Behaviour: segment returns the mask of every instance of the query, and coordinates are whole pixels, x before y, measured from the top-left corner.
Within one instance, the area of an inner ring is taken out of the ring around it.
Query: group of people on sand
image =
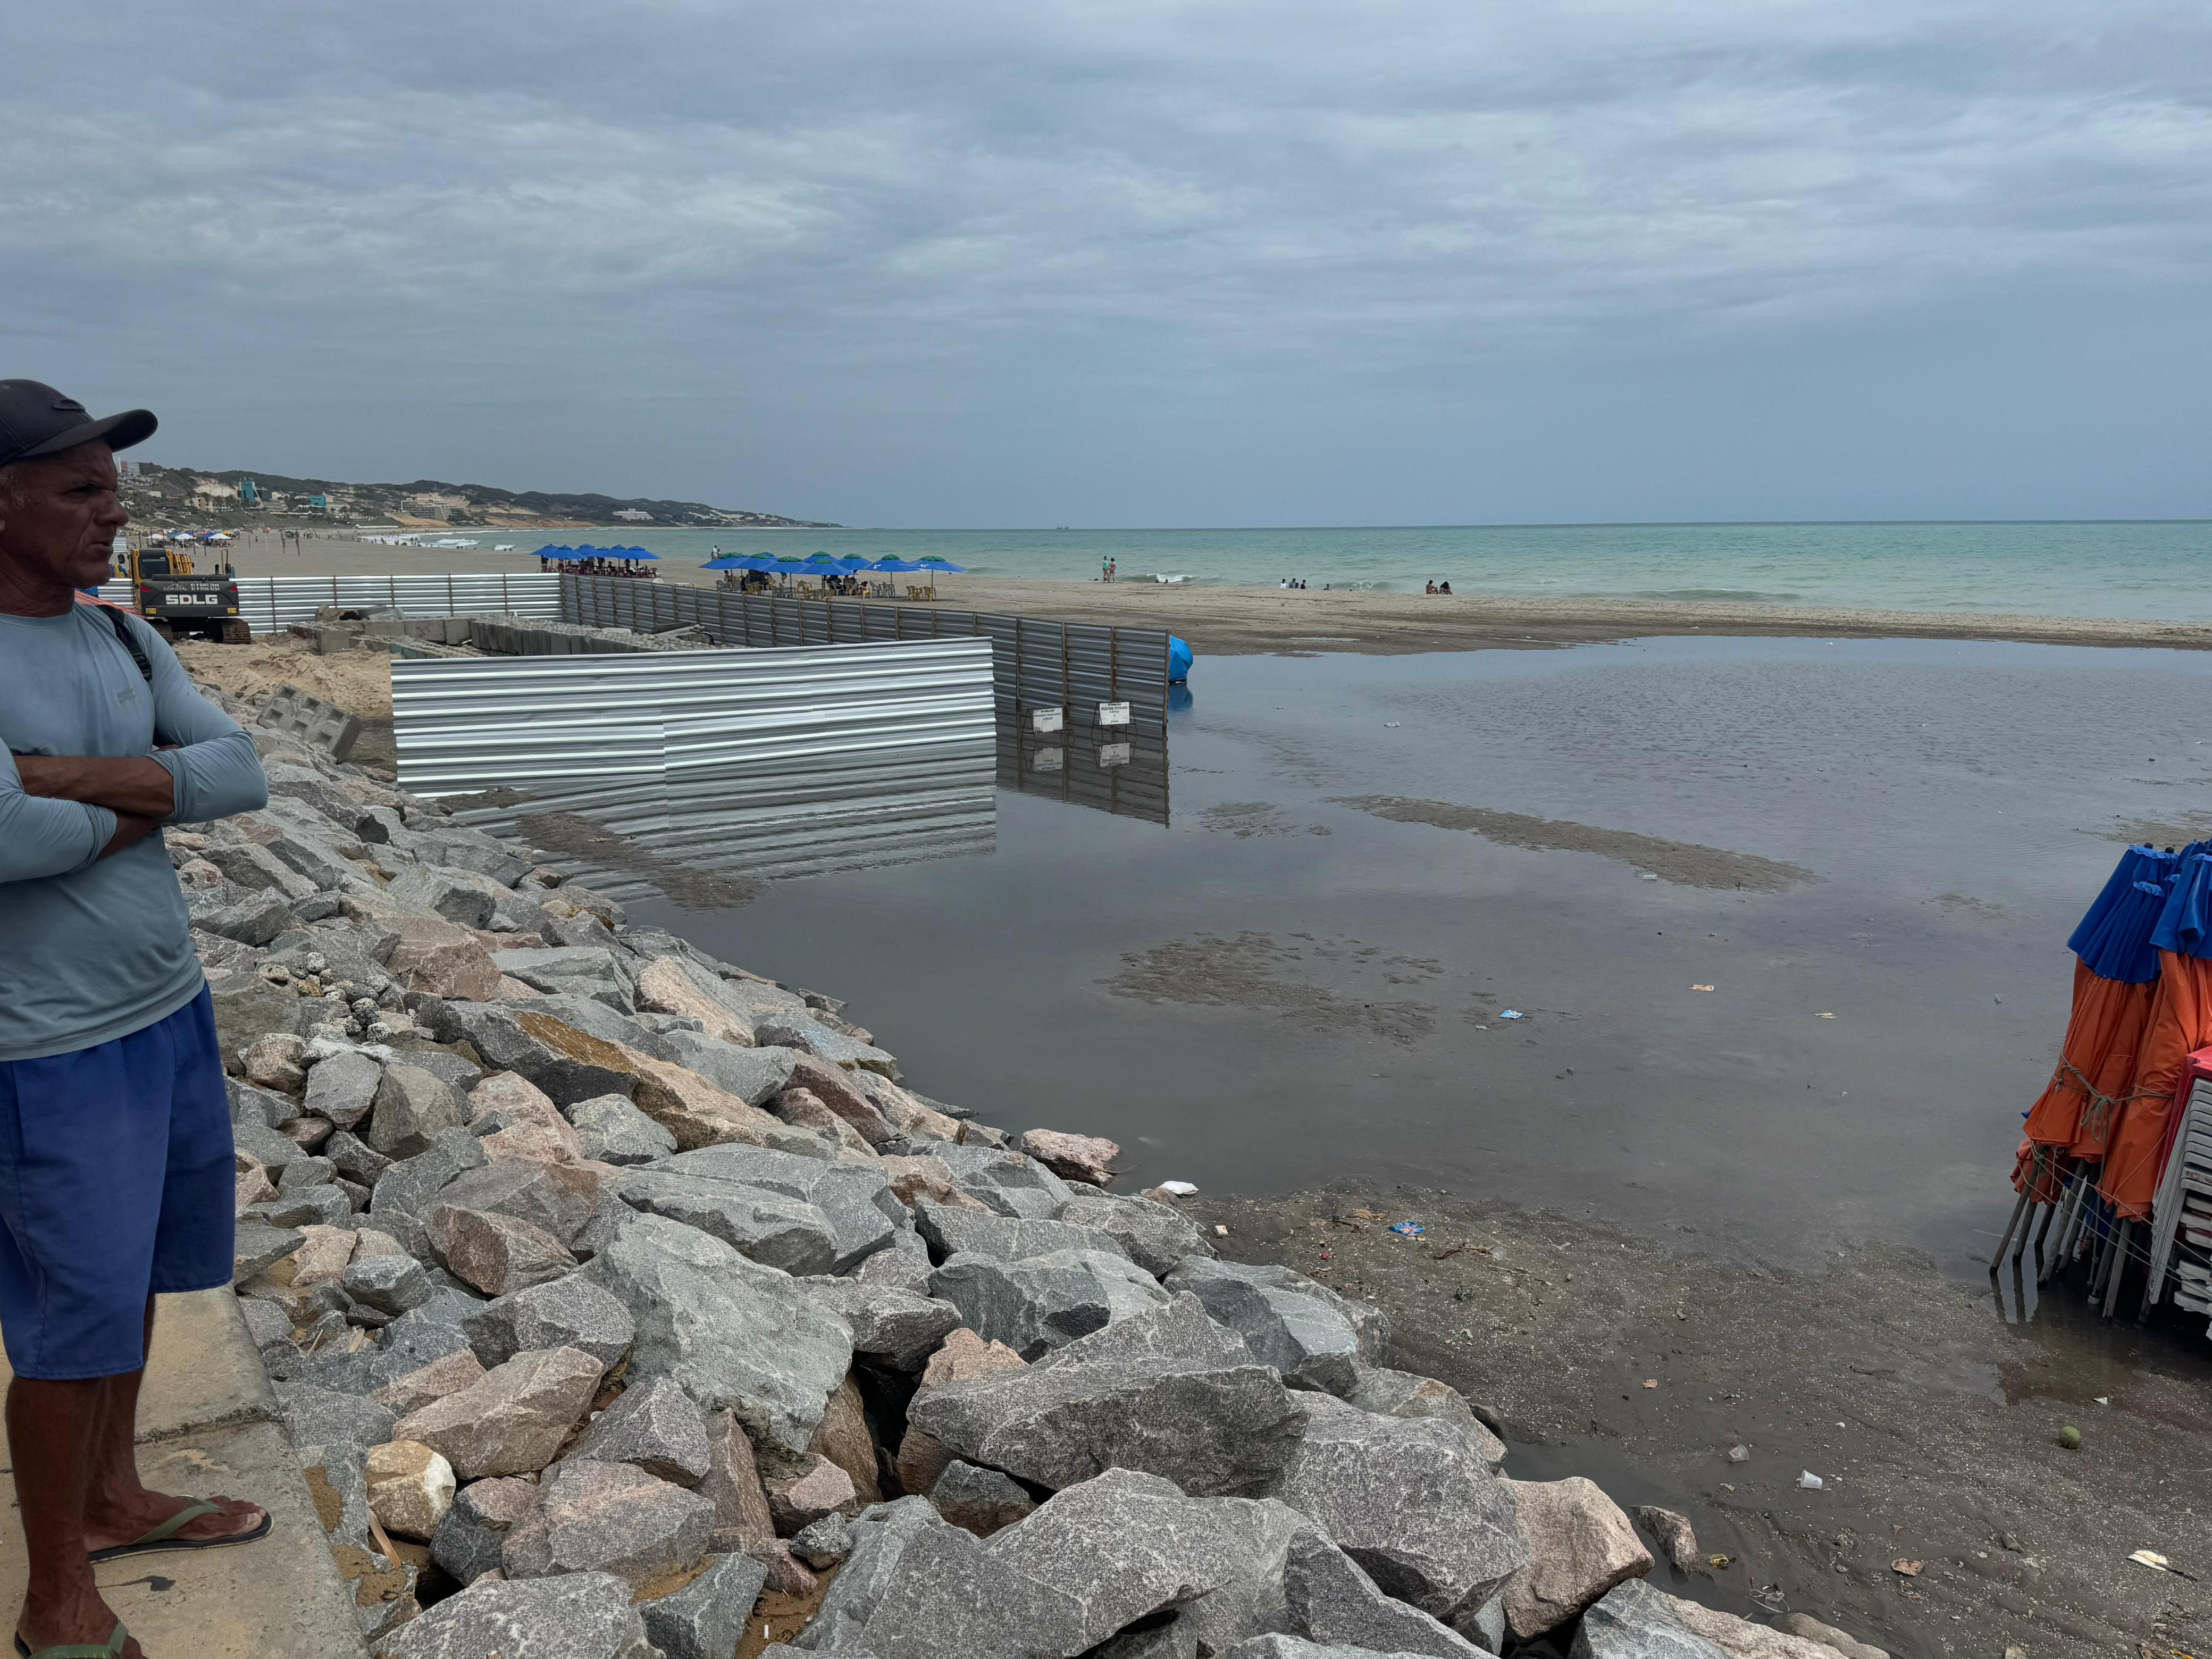
[[[556,561],[540,558],[541,570],[550,572],[560,571],[597,575],[623,576],[652,580],[658,579],[657,571],[653,566],[635,562],[592,556],[586,559]]]
[[[1427,594],[1450,596],[1453,592],[1448,580],[1441,584],[1431,580],[1427,584],[1425,590]]]
[[[1103,583],[1112,584],[1117,580],[1118,570],[1118,559],[1112,556],[1108,556],[1102,559],[1102,571],[1100,580]]]
[[[1279,585],[1283,589],[1295,591],[1306,589],[1308,584],[1304,579],[1283,578]]]

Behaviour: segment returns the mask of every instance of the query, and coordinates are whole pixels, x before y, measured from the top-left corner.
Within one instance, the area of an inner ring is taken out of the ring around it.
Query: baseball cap
[[[83,404],[46,385],[28,379],[0,380],[0,465],[62,452],[89,441],[104,439],[112,450],[120,450],[142,442],[156,430],[158,422],[150,410],[134,410],[102,418],[90,418]]]

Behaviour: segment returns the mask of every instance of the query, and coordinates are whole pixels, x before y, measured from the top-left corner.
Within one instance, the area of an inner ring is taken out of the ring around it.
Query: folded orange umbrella
[[[2077,960],[2075,969],[2073,1009],[2060,1060],[2046,1088],[2029,1112],[2026,1127],[2027,1139],[2039,1146],[2063,1149],[2074,1158],[2094,1161],[2101,1158],[2112,1128],[2112,1103],[2130,1088],[2136,1068],[2138,1048],[2157,982],[2130,983],[2103,977]]]
[[[2161,1170],[2168,1124],[2173,1114],[2175,1094],[2191,1054],[2212,1043],[2212,960],[2160,950],[2160,969],[2138,1052],[2134,1077],[2124,1097],[2106,1146],[2100,1189],[2122,1218],[2148,1219]]]

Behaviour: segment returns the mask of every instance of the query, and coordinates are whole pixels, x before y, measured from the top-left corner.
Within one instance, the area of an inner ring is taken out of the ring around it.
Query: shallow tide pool
[[[898,1055],[914,1086],[1013,1131],[1036,1125],[1105,1134],[1124,1145],[1130,1189],[1168,1176],[1247,1193],[1285,1192],[1352,1177],[1554,1208],[1711,1249],[1802,1261],[1850,1237],[1886,1237],[1927,1250],[1957,1273],[1978,1272],[2008,1212],[2010,1152],[2063,1036],[2071,962],[2063,942],[2130,835],[2205,833],[2212,815],[2212,656],[1948,641],[1661,640],[1551,652],[1206,659],[1170,725],[1170,821],[1164,826],[1001,790],[994,853],[777,883],[742,908],[700,913],[652,899],[630,907],[750,969],[833,994]]]

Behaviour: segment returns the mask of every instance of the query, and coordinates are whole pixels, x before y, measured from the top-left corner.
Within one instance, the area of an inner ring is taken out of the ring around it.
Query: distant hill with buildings
[[[122,481],[125,501],[135,520],[150,527],[272,525],[397,526],[400,527],[562,528],[676,526],[832,528],[831,525],[692,501],[616,497],[598,494],[507,490],[483,485],[419,480],[406,483],[358,483],[244,471],[204,471],[126,460]]]

